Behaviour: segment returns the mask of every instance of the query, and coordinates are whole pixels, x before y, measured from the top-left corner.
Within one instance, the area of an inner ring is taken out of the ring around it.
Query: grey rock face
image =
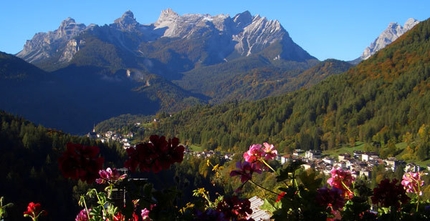
[[[371,43],[369,47],[366,48],[361,56],[361,60],[365,60],[367,59],[378,51],[384,48],[388,45],[393,42],[402,35],[411,29],[417,24],[419,23],[419,21],[415,19],[411,18],[405,22],[404,26],[402,26],[397,23],[390,23],[386,29],[376,38],[374,42]]]
[[[73,18],[66,18],[57,30],[46,33],[38,33],[30,40],[26,42],[23,50],[16,55],[31,63],[39,62],[51,58],[58,58],[59,63],[69,62],[80,49],[85,46],[85,38],[79,35],[85,31],[105,40],[119,48],[138,54],[144,53],[137,47],[140,43],[156,41],[161,38],[192,39],[191,40],[204,41],[209,54],[216,54],[220,57],[227,57],[233,53],[239,56],[249,56],[262,51],[275,43],[279,43],[278,54],[271,54],[269,59],[287,59],[284,55],[288,53],[288,60],[292,57],[300,57],[300,59],[315,59],[299,46],[293,42],[288,33],[277,20],[268,20],[264,17],[251,15],[248,11],[238,14],[232,18],[228,15],[222,14],[213,16],[205,14],[188,14],[180,16],[171,9],[162,11],[157,21],[150,25],[139,24],[130,10],[126,12],[111,25],[100,27],[98,32],[91,32],[99,26],[91,25],[87,27],[83,24],[77,24]],[[135,36],[132,43],[125,41],[130,41],[130,36]]]
[[[73,57],[80,49],[80,47],[84,46],[85,45],[85,41],[83,40],[72,39],[68,41],[65,48],[62,53],[61,57],[59,59],[60,62],[67,62],[71,61]]]
[[[50,58],[62,46],[66,46],[65,50],[69,50],[69,53],[72,52],[67,46],[72,38],[76,36],[86,29],[86,26],[83,24],[76,23],[74,19],[68,18],[63,21],[57,30],[51,32],[45,33],[36,33],[32,39],[27,41],[24,46],[23,50],[18,53],[17,56],[31,63]],[[65,55],[65,57],[59,59],[65,60],[69,60],[70,55]],[[70,43],[72,47],[74,43]],[[63,53],[68,54],[68,51]]]

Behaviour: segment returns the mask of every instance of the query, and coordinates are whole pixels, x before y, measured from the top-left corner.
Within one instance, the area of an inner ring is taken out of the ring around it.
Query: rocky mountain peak
[[[133,12],[127,11],[110,25],[97,29],[92,26],[86,27],[82,24],[77,24],[74,19],[68,18],[62,22],[59,28],[52,32],[38,34],[31,40],[26,43],[24,50],[17,55],[32,63],[42,62],[45,58],[60,57],[59,64],[71,61],[74,55],[87,46],[86,36],[76,37],[86,29],[89,35],[102,38],[109,43],[130,53],[145,53],[138,46],[144,42],[150,44],[161,38],[175,38],[194,41],[203,41],[202,44],[195,44],[195,47],[202,47],[191,51],[202,51],[193,55],[193,59],[197,59],[200,54],[208,61],[214,62],[223,61],[229,56],[234,59],[241,56],[246,56],[259,53],[265,50],[274,43],[279,43],[283,47],[278,50],[269,49],[265,55],[272,59],[290,59],[303,60],[315,59],[293,42],[286,31],[277,20],[269,20],[265,17],[259,15],[253,16],[248,10],[235,15],[233,19],[228,15],[224,14],[215,15],[203,14],[191,14],[179,15],[171,9],[161,10],[158,20],[150,25],[140,25],[135,18]],[[172,47],[180,48],[172,43]],[[133,33],[131,35],[125,33]]]
[[[53,32],[54,34],[55,32],[55,38],[57,39],[61,38],[65,38],[69,39],[75,36],[87,27],[84,24],[80,23],[76,23],[74,19],[69,17],[62,21],[58,29]]]
[[[122,17],[115,20],[113,25],[118,27],[118,28],[122,30],[127,31],[131,30],[138,26],[139,24],[134,17],[134,13],[129,10],[122,15]]]
[[[122,17],[117,19],[113,22],[116,23],[133,23],[137,21],[135,20],[133,12],[132,12],[129,10],[127,11],[121,16]]]
[[[73,18],[69,17],[67,18],[61,22],[60,28],[65,27],[66,27],[72,24],[76,24],[75,20]]]
[[[366,48],[361,56],[358,60],[365,60],[367,59],[378,51],[384,48],[388,45],[393,42],[402,35],[419,23],[419,21],[413,18],[410,18],[405,22],[404,26],[402,26],[395,22],[390,23],[386,29],[376,38],[374,42],[371,43],[370,46]]]
[[[408,30],[412,29],[415,25],[419,23],[419,21],[418,20],[413,18],[409,18],[405,23],[403,27]]]
[[[18,57],[22,58],[31,63],[34,62],[49,58],[55,53],[57,49],[57,45],[66,44],[81,32],[86,29],[85,25],[81,23],[77,23],[73,18],[68,17],[62,22],[57,30],[44,33],[45,32],[36,33],[32,39],[27,41],[24,46],[23,50],[16,54]]]
[[[245,11],[245,12],[240,13],[235,16],[234,16],[233,20],[237,27],[237,28],[241,29],[245,27],[251,23],[253,19],[253,17],[249,11]]]
[[[162,11],[158,20],[154,24],[155,29],[164,29],[163,37],[174,37],[189,38],[195,36],[201,36],[201,31],[205,29],[211,29],[211,27],[215,27],[218,31],[225,31],[226,27],[225,24],[226,20],[231,20],[230,16],[222,14],[213,16],[206,14],[186,14],[181,16],[172,10],[168,9]]]
[[[180,18],[180,16],[175,12],[171,9],[169,8],[165,10],[162,10],[158,19],[154,24],[157,27],[163,27],[168,26],[173,22],[174,22]]]

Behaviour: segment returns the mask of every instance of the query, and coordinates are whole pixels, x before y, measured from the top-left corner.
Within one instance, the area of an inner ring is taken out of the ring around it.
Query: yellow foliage
[[[413,136],[412,133],[408,132],[407,131],[405,135],[403,135],[403,142],[407,143],[408,144],[413,140]]]
[[[426,199],[430,199],[430,185],[428,185],[422,190],[423,192],[423,198]]]
[[[421,124],[423,125],[419,128],[418,133],[419,137],[423,140],[426,140],[428,136],[428,126],[425,124]]]
[[[378,174],[375,179],[376,181],[376,183],[380,183],[384,178],[385,180],[384,174]]]

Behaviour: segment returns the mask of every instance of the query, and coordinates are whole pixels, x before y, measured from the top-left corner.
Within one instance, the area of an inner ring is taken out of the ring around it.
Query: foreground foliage
[[[254,209],[262,209],[275,220],[430,220],[430,200],[423,197],[424,181],[424,172],[405,172],[401,180],[384,178],[373,190],[369,188],[369,182],[342,168],[333,168],[326,183],[317,172],[311,169],[303,170],[302,161],[291,159],[285,165],[273,164],[278,154],[276,147],[266,142],[262,144],[252,144],[236,164],[236,169],[230,171],[230,177],[240,179],[240,184],[233,192],[220,194],[214,197],[203,187],[192,190],[193,198],[188,201],[181,200],[185,195],[185,189],[181,188],[181,177],[175,177],[176,183],[158,186],[150,180],[132,176],[141,171],[157,174],[183,161],[185,148],[177,138],[167,139],[163,136],[152,135],[149,140],[128,150],[124,169],[119,170],[115,168],[99,169],[96,173],[95,168],[102,168],[105,159],[100,157],[99,147],[72,143],[67,143],[67,148],[58,159],[59,168],[64,176],[72,180],[80,180],[89,184],[96,183],[96,187],[89,187],[79,198],[78,204],[82,209],[76,214],[75,221],[117,220],[121,221],[156,220],[253,220]],[[266,198],[260,208],[252,208],[249,198],[244,196],[245,190],[251,186],[256,186],[272,196]],[[22,215],[36,221],[49,217],[49,211],[43,209],[39,202],[30,202]],[[256,177],[266,173],[275,174],[276,186],[270,186],[257,182]],[[208,163],[214,172],[222,170],[222,165]],[[5,212],[11,204],[4,204],[2,200],[1,215],[7,217]]]

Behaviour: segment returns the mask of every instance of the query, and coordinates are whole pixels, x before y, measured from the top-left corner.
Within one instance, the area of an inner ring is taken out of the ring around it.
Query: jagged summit
[[[86,37],[92,36],[112,45],[118,49],[135,55],[153,53],[142,50],[151,48],[146,45],[155,42],[162,38],[168,38],[172,40],[168,47],[176,53],[181,53],[185,59],[188,55],[191,62],[201,62],[205,64],[212,64],[264,52],[264,57],[269,60],[279,59],[299,61],[304,61],[308,59],[315,59],[299,46],[293,42],[288,33],[277,20],[269,20],[265,17],[258,15],[254,16],[248,11],[236,14],[233,18],[226,14],[211,15],[207,14],[190,14],[180,15],[169,8],[161,11],[157,21],[149,25],[143,25],[137,22],[132,11],[128,10],[111,24],[97,28],[97,24],[86,27],[85,25],[76,23],[74,19],[68,18],[62,22],[59,28],[52,32],[36,34],[33,39],[28,41],[18,56],[32,63],[44,62],[43,60],[49,58],[59,58],[58,64],[64,64],[71,61],[78,52],[87,46]],[[78,36],[86,29],[86,33],[83,37]],[[183,45],[190,44],[185,51]],[[176,39],[183,39],[188,42],[182,42]]]
[[[403,27],[408,30],[412,29],[415,25],[419,23],[419,21],[418,20],[413,18],[409,18],[405,23]]]
[[[233,39],[239,43],[235,45],[235,49],[242,55],[248,56],[252,54],[261,50],[271,44],[281,39],[286,40],[290,43],[294,44],[290,38],[288,32],[284,30],[278,21],[274,20],[269,20],[264,17],[257,15],[252,17],[250,22],[243,19],[239,21],[244,24],[248,23],[239,34],[233,36]],[[253,45],[248,43],[253,42]],[[248,19],[250,17],[244,17]],[[246,16],[246,14],[243,15]]]
[[[365,49],[359,60],[365,60],[367,59],[378,51],[382,49],[388,45],[393,42],[402,35],[411,29],[417,24],[419,23],[419,21],[413,18],[409,18],[405,23],[403,26],[399,25],[397,22],[393,22],[389,24],[387,28],[375,39],[375,41],[370,44],[370,46]]]
[[[121,18],[116,19],[114,22],[115,23],[133,23],[137,22],[134,17],[134,15],[132,11],[129,10],[125,12],[121,17]]]
[[[62,44],[67,45],[71,39],[78,35],[87,28],[83,23],[78,23],[72,18],[68,17],[62,22],[57,30],[44,33],[43,32],[37,33],[34,36],[31,40],[27,40],[25,44],[23,49],[15,55],[31,63],[50,58],[58,51],[58,45]],[[69,60],[69,58],[64,58],[64,53],[61,54],[59,60]]]
[[[132,30],[140,25],[136,20],[134,17],[134,13],[129,10],[122,15],[122,17],[115,20],[113,25],[118,27],[120,29],[126,31]]]
[[[186,14],[181,16],[175,12],[171,9],[167,9],[162,11],[158,19],[154,24],[155,28],[158,29],[165,28],[166,30],[164,33],[163,37],[190,37],[194,35],[194,34],[198,34],[200,29],[206,27],[212,23],[217,30],[222,31],[226,28],[224,24],[226,20],[231,19],[228,15],[221,14],[213,16],[208,14]]]
[[[72,18],[68,17],[63,21],[57,30],[53,32],[56,35],[55,38],[65,38],[69,39],[75,36],[80,33],[80,32],[86,28],[86,25],[81,23],[76,23],[76,21]]]
[[[158,19],[154,24],[157,27],[162,27],[169,26],[170,23],[174,22],[181,17],[175,12],[171,9],[169,8],[165,10],[162,10]]]
[[[73,18],[69,17],[67,18],[61,22],[60,28],[63,27],[67,26],[71,24],[76,24],[75,20]]]
[[[237,28],[243,28],[250,24],[252,21],[252,16],[250,12],[249,11],[245,11],[245,12],[240,13],[235,16],[234,16],[233,20],[236,25]]]

